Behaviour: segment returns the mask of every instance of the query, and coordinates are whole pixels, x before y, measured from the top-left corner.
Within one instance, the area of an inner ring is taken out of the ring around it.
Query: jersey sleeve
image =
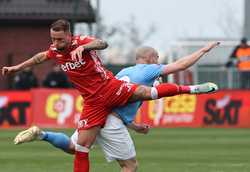
[[[116,79],[117,79],[121,80],[119,79],[123,77],[125,72],[124,73],[124,69],[123,69],[115,75]]]
[[[146,70],[146,76],[148,80],[154,80],[161,76],[161,75],[163,72],[164,65],[160,64],[150,64],[152,65],[147,65]]]
[[[52,47],[50,47],[47,51],[47,58],[51,59],[55,57],[56,56],[56,52],[54,51]]]
[[[90,36],[80,36],[78,42],[79,45],[83,45],[91,42],[95,39],[97,38]]]

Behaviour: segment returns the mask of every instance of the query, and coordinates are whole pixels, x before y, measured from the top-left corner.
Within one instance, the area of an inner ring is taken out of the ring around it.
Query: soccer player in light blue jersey
[[[125,106],[114,109],[112,113],[107,118],[105,126],[101,130],[96,139],[96,141],[101,147],[106,157],[107,161],[117,160],[122,169],[123,172],[135,172],[137,168],[136,152],[133,141],[127,129],[127,127],[141,133],[147,134],[149,130],[149,126],[142,124],[136,124],[133,122],[137,111],[142,103],[139,101],[137,102],[128,104]],[[187,56],[181,58],[173,63],[164,65],[162,64],[158,64],[158,54],[156,50],[151,47],[142,47],[137,49],[136,54],[136,65],[121,70],[116,76],[118,79],[127,81],[129,83],[134,83],[149,86],[154,86],[160,76],[166,75],[187,69],[197,61],[205,54],[218,45],[219,43],[215,42],[207,45],[195,52]],[[39,128],[35,126],[19,133],[13,142],[16,144],[37,140],[43,140],[49,142],[54,146],[63,150],[69,153],[74,153],[76,143],[78,134],[76,130],[70,138],[62,133],[43,131]],[[212,83],[205,83],[205,84],[189,86],[190,92],[195,94],[200,93],[207,93],[216,91],[218,89],[216,85]],[[157,99],[157,93],[152,93]]]

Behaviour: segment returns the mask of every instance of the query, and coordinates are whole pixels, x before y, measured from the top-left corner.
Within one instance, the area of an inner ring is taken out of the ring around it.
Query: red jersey
[[[95,95],[99,91],[106,86],[109,80],[114,78],[113,74],[109,71],[104,68],[95,50],[88,51],[84,51],[82,57],[82,61],[72,61],[70,53],[71,52],[81,45],[87,44],[88,43],[95,39],[95,38],[87,36],[74,36],[70,46],[67,50],[63,51],[59,51],[51,44],[46,57],[55,59],[57,63],[61,65],[61,69],[66,73],[70,81],[74,84],[75,88],[79,90],[81,94],[85,99],[85,100],[90,98]]]

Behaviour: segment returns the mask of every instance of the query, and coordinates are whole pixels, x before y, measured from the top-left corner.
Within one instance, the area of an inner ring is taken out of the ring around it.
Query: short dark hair
[[[59,31],[70,32],[70,24],[67,20],[61,19],[60,19],[56,21],[51,24],[50,29],[52,29],[54,31]]]

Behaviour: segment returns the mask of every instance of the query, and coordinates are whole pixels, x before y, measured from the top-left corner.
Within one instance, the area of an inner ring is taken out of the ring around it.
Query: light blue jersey
[[[127,81],[128,82],[137,84],[141,85],[152,86],[157,78],[159,78],[162,73],[164,65],[152,64],[137,64],[137,65],[123,69],[116,76],[116,78]],[[128,124],[132,122],[138,110],[142,103],[143,102],[139,101],[137,102],[128,104],[125,106],[120,107],[112,110],[118,114],[125,124]]]

